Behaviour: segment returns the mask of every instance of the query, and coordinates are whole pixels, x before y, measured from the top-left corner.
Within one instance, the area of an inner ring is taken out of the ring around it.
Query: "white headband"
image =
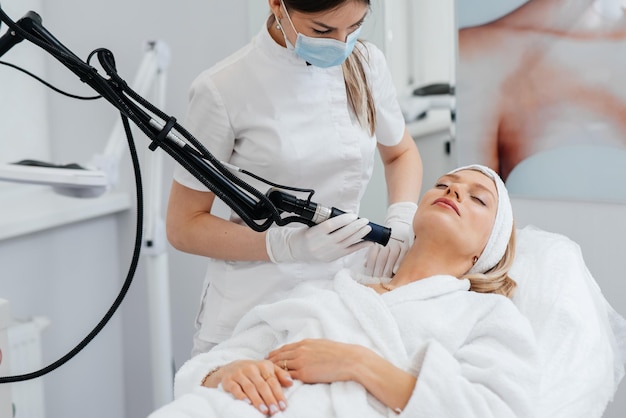
[[[468,165],[451,171],[449,174],[464,170],[472,170],[479,171],[486,175],[494,181],[496,185],[498,196],[498,203],[496,215],[493,227],[487,243],[483,251],[477,261],[470,270],[469,273],[483,273],[491,269],[501,260],[505,253],[512,232],[513,224],[513,213],[507,190],[504,183],[498,174],[488,167],[481,165]]]

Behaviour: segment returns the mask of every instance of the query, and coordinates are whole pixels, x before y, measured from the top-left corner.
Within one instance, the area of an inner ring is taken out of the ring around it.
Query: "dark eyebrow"
[[[313,20],[312,23],[319,26],[324,28],[328,30],[333,30],[337,28],[332,27],[321,22],[320,22]],[[363,23],[366,17],[367,17],[368,11],[366,11],[362,18],[351,26],[355,26]]]

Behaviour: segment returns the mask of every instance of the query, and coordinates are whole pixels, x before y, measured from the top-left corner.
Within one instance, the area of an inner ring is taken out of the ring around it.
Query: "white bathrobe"
[[[263,359],[274,347],[308,338],[325,338],[368,347],[401,368],[417,376],[417,383],[401,417],[481,417],[534,417],[533,405],[539,380],[537,350],[531,327],[510,300],[500,295],[481,294],[469,291],[469,282],[449,276],[436,276],[415,282],[382,295],[352,279],[348,271],[338,272],[334,281],[306,283],[296,288],[291,297],[276,303],[257,307],[243,318],[232,337],[209,352],[198,355],[186,362],[176,374],[174,401],[154,412],[149,418],[204,417],[263,417],[261,413],[245,402],[237,400],[222,390],[202,387],[201,382],[207,372],[218,366],[239,359]],[[355,382],[338,382],[330,384],[303,384],[297,381],[285,391],[288,402],[287,409],[275,417],[392,417],[397,415]]]

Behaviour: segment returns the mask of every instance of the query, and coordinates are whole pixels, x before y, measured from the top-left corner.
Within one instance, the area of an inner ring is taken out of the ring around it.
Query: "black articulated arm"
[[[10,27],[0,40],[0,57],[21,40],[26,39],[42,48],[55,58],[119,110],[122,117],[131,121],[151,140],[150,149],[161,148],[235,211],[248,226],[257,231],[267,230],[273,223],[282,226],[292,222],[300,222],[310,226],[316,223],[292,210],[292,205],[279,206],[266,195],[248,184],[232,172],[232,167],[228,168],[218,160],[195,138],[171,116],[166,114],[131,89],[126,82],[118,75],[113,54],[109,50],[101,48],[91,53],[87,62],[83,61],[51,34],[42,24],[42,20],[37,13],[30,11],[15,24],[0,8],[0,19]],[[308,193],[306,204],[315,204],[310,201],[314,190],[277,185],[243,170],[237,169],[242,173],[253,177],[275,188]],[[387,228],[371,223],[372,228],[381,232],[368,235],[365,239],[386,245],[390,232]],[[95,68],[87,64],[94,54],[109,78],[103,77]],[[281,217],[281,213],[295,213],[296,216]],[[336,210],[330,216],[334,216],[343,212]]]
[[[295,221],[311,226],[344,212],[334,208],[326,208],[311,201],[314,191],[275,184],[246,171],[219,161],[173,117],[166,114],[131,89],[117,73],[114,57],[111,51],[101,48],[93,51],[84,62],[51,34],[42,24],[42,19],[36,12],[30,11],[15,23],[0,7],[0,21],[6,24],[8,29],[0,39],[0,57],[24,40],[37,45],[55,58],[120,112],[134,168],[137,193],[137,223],[134,252],[126,279],[118,296],[103,318],[85,338],[67,354],[51,364],[37,371],[21,375],[0,377],[0,384],[17,382],[40,377],[63,365],[84,348],[105,326],[121,304],[129,288],[137,266],[141,245],[143,222],[142,214],[143,208],[141,179],[137,154],[132,137],[130,122],[137,126],[150,140],[149,150],[162,149],[234,210],[247,225],[257,231],[266,231],[273,223],[282,226]],[[386,245],[391,234],[390,228],[370,223],[373,230],[365,239]],[[239,172],[272,186],[266,195],[259,191],[233,173]],[[103,77],[89,62],[94,55],[108,77]],[[327,215],[320,217],[311,218],[310,209],[315,207]],[[307,199],[299,199],[284,190],[306,193]],[[29,165],[51,167],[55,166],[29,161]]]
[[[154,151],[157,147],[161,148],[184,167],[235,211],[250,227],[258,231],[266,230],[273,222],[282,223],[279,211],[264,194],[255,189],[236,176],[215,159],[208,150],[178,123],[175,118],[165,114],[132,90],[117,72],[113,55],[108,49],[98,49],[91,54],[89,58],[95,55],[108,78],[103,77],[95,68],[80,59],[51,34],[42,24],[39,15],[31,11],[16,23],[12,22],[0,8],[0,18],[10,27],[0,40],[0,56],[25,38],[45,50],[120,111],[121,116],[131,121],[151,140],[150,149]]]

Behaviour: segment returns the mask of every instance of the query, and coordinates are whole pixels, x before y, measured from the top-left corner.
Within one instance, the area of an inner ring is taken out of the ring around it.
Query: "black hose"
[[[132,139],[132,133],[127,118],[122,117],[124,126],[128,140],[135,180],[137,212],[135,237],[133,253],[130,265],[124,282],[118,295],[104,316],[88,335],[66,354],[49,365],[33,372],[19,375],[0,377],[0,384],[13,383],[37,378],[49,373],[66,363],[86,347],[101,331],[111,319],[123,301],[132,283],[135,274],[139,259],[142,241],[143,219],[143,193],[139,161],[134,143]]]
[[[177,161],[235,211],[249,227],[257,231],[265,231],[274,222],[281,226],[289,222],[307,222],[302,218],[293,217],[282,219],[279,211],[266,196],[233,174],[226,168],[195,138],[174,120],[134,92],[117,73],[113,54],[105,49],[99,49],[91,53],[88,60],[95,54],[111,79],[106,81],[89,63],[82,61],[41,26],[34,28],[35,36],[23,30],[10,19],[0,7],[0,20],[6,23],[10,30],[15,30],[19,35],[48,52],[120,111],[130,151],[136,185],[137,215],[135,240],[132,258],[125,280],[118,295],[104,316],[86,337],[71,350],[53,363],[36,371],[20,375],[0,377],[0,384],[24,381],[40,377],[56,369],[70,360],[91,342],[111,319],[123,301],[132,283],[137,266],[141,250],[143,223],[143,194],[139,161],[133,138],[129,120],[153,141],[150,150],[160,147]],[[127,97],[130,97],[163,120],[171,121],[170,126],[183,135],[191,145],[182,148],[178,145],[164,139],[165,135],[150,124],[151,117]],[[215,170],[224,178],[259,200],[252,209],[241,194],[226,194],[206,172]],[[266,219],[263,223],[256,223],[259,213]]]

